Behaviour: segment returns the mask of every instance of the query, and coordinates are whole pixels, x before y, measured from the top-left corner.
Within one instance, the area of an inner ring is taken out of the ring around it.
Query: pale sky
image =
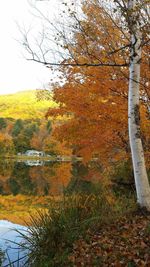
[[[33,89],[42,88],[43,84],[47,84],[52,76],[51,71],[39,64],[34,62],[28,61],[22,55],[23,51],[23,47],[16,40],[20,40],[19,31],[17,26],[16,21],[21,25],[32,25],[35,19],[31,14],[30,6],[29,5],[28,0],[1,0],[0,3],[0,66],[0,94],[4,94],[13,93],[19,91]],[[47,8],[47,5],[50,5],[50,13],[52,17],[57,10],[56,5],[61,0],[52,0],[48,1],[39,1],[38,6],[42,8]],[[35,0],[31,1],[35,3]]]

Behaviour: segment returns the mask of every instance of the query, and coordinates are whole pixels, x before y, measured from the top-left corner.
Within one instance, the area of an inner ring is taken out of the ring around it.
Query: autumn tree
[[[24,134],[22,131],[17,137],[13,138],[13,141],[15,146],[16,152],[24,153],[25,151],[31,148],[30,145],[30,139],[25,135]]]
[[[32,59],[48,66],[55,65],[59,65],[62,72],[62,78],[66,78],[65,85],[57,87],[54,92],[54,98],[60,104],[60,108],[48,112],[48,115],[52,114],[57,116],[67,114],[71,118],[59,131],[64,140],[66,132],[70,143],[76,139],[76,150],[82,152],[87,155],[93,152],[97,155],[101,150],[101,155],[105,155],[107,151],[117,152],[119,147],[112,144],[116,141],[123,142],[127,152],[128,148],[128,142],[126,137],[127,127],[127,113],[125,113],[128,105],[129,129],[130,143],[137,194],[139,204],[150,210],[150,189],[146,172],[140,129],[140,116],[139,101],[140,99],[139,88],[141,84],[141,96],[145,95],[146,102],[148,102],[148,91],[149,89],[146,76],[141,78],[140,71],[142,65],[147,69],[147,52],[147,45],[149,41],[148,29],[149,23],[149,12],[148,5],[149,1],[145,0],[141,1],[136,0],[120,1],[109,1],[103,4],[103,1],[94,0],[92,1],[82,1],[82,14],[84,14],[84,20],[76,13],[69,10],[70,20],[70,30],[66,30],[65,25],[62,31],[58,30],[56,38],[56,42],[65,49],[67,56],[61,63],[50,63],[43,52],[41,57],[33,52],[26,39],[25,45],[28,51],[32,52]],[[129,85],[128,104],[127,101],[127,90],[129,80]],[[141,58],[145,59],[141,64]],[[99,124],[98,129],[94,128]],[[128,74],[128,66],[129,68],[129,77]]]
[[[72,149],[68,147],[67,146],[65,141],[61,141],[61,142],[57,139],[59,138],[54,137],[54,135],[52,136],[47,136],[44,141],[43,144],[43,149],[46,153],[52,155],[56,155],[54,156],[58,155],[63,157],[64,156],[71,156],[72,154]]]
[[[4,133],[0,133],[0,155],[1,157],[5,156],[9,156],[15,154],[15,150],[12,138],[10,135]]]
[[[16,120],[16,121],[12,130],[12,136],[17,137],[19,133],[20,133],[23,128],[23,121],[20,119]]]
[[[36,133],[38,130],[38,126],[36,120],[25,120],[19,119],[15,121],[14,125],[9,128],[11,129],[8,129],[13,138],[13,141],[15,146],[16,152],[22,152],[22,153],[29,149],[31,149],[30,142],[34,133]]]
[[[51,135],[49,133],[49,129],[47,129],[47,126],[45,121],[41,121],[41,124],[38,130],[39,131],[34,132],[34,133],[30,141],[30,144],[32,148],[39,150],[43,150],[44,146],[44,141],[47,137],[47,136]]]

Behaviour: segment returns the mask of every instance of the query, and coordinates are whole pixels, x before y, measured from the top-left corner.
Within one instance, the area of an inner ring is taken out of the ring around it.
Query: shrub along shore
[[[40,267],[60,267],[66,266],[70,267],[87,266],[89,267],[96,266],[150,266],[141,264],[150,263],[150,253],[149,249],[150,241],[150,225],[149,221],[150,217],[149,213],[145,210],[140,210],[136,204],[135,198],[132,193],[129,198],[124,195],[116,196],[110,191],[99,189],[91,195],[81,194],[77,194],[65,196],[58,201],[50,200],[48,209],[44,212],[39,210],[36,215],[31,216],[31,224],[28,225],[28,234],[22,234],[24,239],[23,248],[28,248],[30,252],[28,256],[27,266]]]

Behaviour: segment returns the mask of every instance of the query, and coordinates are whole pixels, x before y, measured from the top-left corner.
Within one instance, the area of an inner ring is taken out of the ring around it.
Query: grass
[[[4,257],[4,253],[0,248],[0,265],[1,267]]]
[[[130,202],[127,200],[126,204],[122,201],[119,208],[118,202],[111,199],[111,197],[107,198],[107,193],[110,194],[110,192],[101,193],[97,194],[83,195],[78,194],[64,197],[62,201],[57,202],[51,201],[49,209],[45,212],[38,212],[36,216],[31,216],[31,220],[32,226],[29,225],[28,232],[27,234],[20,234],[23,236],[24,240],[23,248],[28,248],[29,252],[27,266],[37,267],[54,267],[73,266],[69,258],[69,256],[72,251],[74,242],[82,237],[88,238],[87,231],[97,231],[105,225],[109,224],[115,220],[124,213],[126,213],[130,210],[134,210],[135,206],[134,198]]]

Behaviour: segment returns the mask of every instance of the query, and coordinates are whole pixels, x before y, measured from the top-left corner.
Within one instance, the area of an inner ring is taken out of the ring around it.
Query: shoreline
[[[12,155],[10,156],[0,156],[0,159],[13,160],[18,160],[22,161],[31,160],[41,161],[58,162],[67,162],[82,161],[82,158],[80,157],[64,156],[59,156],[61,157],[55,156],[56,157],[52,156],[34,156],[18,155]]]

